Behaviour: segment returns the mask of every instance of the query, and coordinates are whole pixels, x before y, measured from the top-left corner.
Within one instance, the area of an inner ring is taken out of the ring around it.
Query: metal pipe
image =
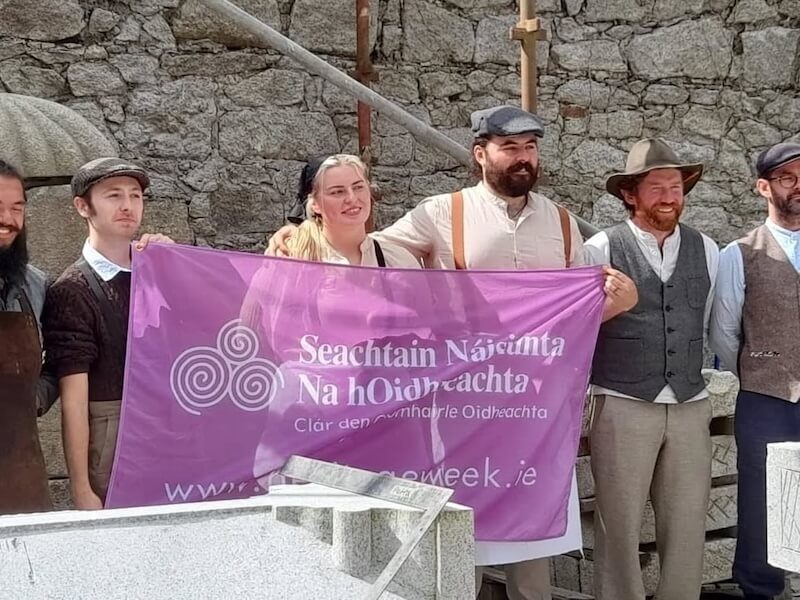
[[[453,157],[465,166],[471,166],[472,156],[470,151],[401,108],[337,69],[296,43],[244,11],[227,0],[197,0],[202,4],[220,13],[242,28],[269,44],[278,51],[302,64],[308,71],[325,79],[373,108],[394,122],[404,127],[417,139],[428,144]]]
[[[356,72],[361,83],[368,86],[373,74],[373,69],[370,61],[369,50],[370,11],[369,0],[356,0]],[[359,147],[359,153],[363,160],[370,160],[371,132],[371,112],[368,105],[360,101],[357,104],[357,120]]]

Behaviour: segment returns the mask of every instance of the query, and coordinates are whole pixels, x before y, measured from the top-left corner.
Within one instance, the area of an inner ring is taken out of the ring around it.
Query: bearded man
[[[758,156],[756,190],[766,202],[768,215],[764,223],[728,246],[721,253],[710,331],[710,344],[726,368],[738,373],[741,383],[736,405],[735,434],[738,451],[738,535],[732,575],[748,600],[769,600],[782,594],[784,587],[784,572],[767,564],[766,479],[767,444],[775,442],[800,441],[800,258],[800,143],[784,141],[765,150]]]
[[[476,185],[456,192],[429,197],[391,226],[375,234],[375,239],[401,246],[421,260],[427,268],[500,270],[565,268],[584,264],[582,240],[576,221],[563,209],[544,196],[533,191],[539,172],[538,140],[545,134],[543,124],[538,116],[516,107],[505,105],[472,112],[473,156],[481,181]],[[512,600],[552,600],[548,557],[575,549],[573,540],[579,537],[579,514],[576,489],[573,485],[566,534],[559,539],[528,542],[476,542],[476,565],[505,564],[508,596]],[[637,300],[635,285],[624,273],[607,266],[605,280],[606,299],[603,318],[608,319],[634,306]],[[287,225],[270,240],[270,251],[288,253],[285,243],[293,228]],[[481,570],[478,566],[475,583],[480,590]],[[519,520],[532,517],[526,514],[519,514]]]
[[[644,508],[649,494],[655,511],[656,539],[661,571],[656,597],[660,600],[697,600],[701,586],[705,528],[711,473],[711,444],[709,427],[712,411],[702,374],[704,338],[708,323],[719,256],[717,243],[679,221],[686,196],[702,175],[703,165],[683,163],[662,139],[647,139],[637,142],[630,151],[625,172],[612,175],[606,182],[607,192],[623,200],[631,218],[592,237],[585,245],[588,263],[607,264],[630,275],[639,291],[637,307],[602,324],[593,363],[592,382],[591,464],[596,486],[594,590],[597,600],[645,600],[639,558],[639,536]]]
[[[28,264],[28,251],[26,242],[25,219],[27,200],[22,176],[14,167],[0,159],[0,483],[0,515],[47,510],[51,508],[45,465],[39,440],[36,420],[37,412],[53,403],[56,391],[53,382],[41,377],[42,355],[40,319],[46,291],[46,277],[42,272]]]

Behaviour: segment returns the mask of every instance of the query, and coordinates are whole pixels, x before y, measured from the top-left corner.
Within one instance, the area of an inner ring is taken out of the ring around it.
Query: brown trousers
[[[706,521],[711,477],[710,403],[708,399],[682,404],[658,404],[603,395],[596,396],[590,434],[591,462],[596,494],[594,569],[594,591],[597,600],[645,600],[645,594],[638,554],[642,516],[649,493],[655,513],[656,543],[660,564],[660,576],[655,598],[659,600],[697,600],[700,594]]]
[[[107,492],[114,460],[119,424],[121,401],[103,401],[99,402],[89,402],[89,423],[90,427],[89,448],[89,480],[93,491],[104,501]]]

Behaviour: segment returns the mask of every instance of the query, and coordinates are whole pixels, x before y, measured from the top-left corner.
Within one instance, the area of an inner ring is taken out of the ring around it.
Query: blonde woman
[[[379,243],[367,234],[366,225],[370,217],[371,207],[371,193],[366,166],[357,156],[338,153],[323,160],[313,178],[310,192],[306,201],[306,219],[289,242],[289,257],[312,261],[355,265],[403,268],[420,268],[420,263],[408,251],[396,245],[385,242]]]

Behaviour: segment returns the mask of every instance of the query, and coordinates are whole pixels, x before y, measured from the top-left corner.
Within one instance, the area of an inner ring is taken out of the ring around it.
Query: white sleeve
[[[708,340],[710,318],[715,294],[716,284],[716,280],[719,269],[719,259],[720,253],[719,248],[714,240],[701,233],[703,240],[708,274],[710,282],[710,286],[706,302],[704,317],[704,334]]]
[[[709,327],[709,344],[720,360],[722,367],[735,373],[737,372],[738,355],[741,342],[741,323],[745,292],[744,268],[741,251],[738,244],[734,242],[726,247],[720,254],[719,263]]]
[[[607,234],[601,231],[593,236],[584,243],[584,257],[587,265],[606,265],[610,264],[610,242]]]

